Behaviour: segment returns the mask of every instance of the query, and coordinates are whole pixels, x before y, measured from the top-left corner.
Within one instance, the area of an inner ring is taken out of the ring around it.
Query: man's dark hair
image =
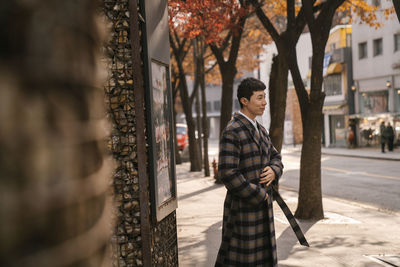
[[[238,87],[237,94],[237,98],[239,102],[241,109],[243,105],[240,101],[241,98],[244,97],[249,100],[255,91],[264,91],[266,88],[265,84],[259,80],[251,77],[243,80],[241,82]]]

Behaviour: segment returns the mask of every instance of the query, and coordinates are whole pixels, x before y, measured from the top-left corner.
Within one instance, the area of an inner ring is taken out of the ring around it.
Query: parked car
[[[187,126],[186,124],[178,123],[176,125],[176,130],[178,149],[181,151],[183,151],[189,143],[188,142],[188,135]]]

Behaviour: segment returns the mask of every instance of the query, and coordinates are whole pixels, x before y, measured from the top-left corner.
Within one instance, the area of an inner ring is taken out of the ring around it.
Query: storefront
[[[347,112],[348,107],[345,103],[341,105],[327,105],[323,107],[323,113],[324,117],[323,122],[324,128],[323,132],[324,138],[324,143],[326,147],[347,147],[346,137],[347,138],[348,117]]]
[[[395,131],[395,135],[394,142],[395,144],[399,142],[400,128],[400,89],[394,89],[394,109],[390,107],[390,99],[388,90],[381,90],[365,92],[361,92],[359,95],[359,108],[360,114],[350,116],[350,118],[357,122],[356,132],[358,145],[362,147],[369,146],[380,146],[380,125],[383,121],[386,126],[389,122]],[[392,112],[389,112],[391,108]]]
[[[356,121],[357,142],[360,147],[376,146],[380,146],[380,125],[383,121],[386,126],[389,122],[393,127],[395,134],[394,143],[400,146],[400,114],[386,113],[380,113],[382,114],[360,115],[354,115],[350,116],[350,121]]]

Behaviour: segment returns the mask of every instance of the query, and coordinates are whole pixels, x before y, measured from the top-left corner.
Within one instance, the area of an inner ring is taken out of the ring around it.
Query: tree
[[[248,10],[238,2],[234,1],[221,1],[215,0],[199,1],[193,0],[181,1],[170,1],[170,13],[173,18],[174,26],[187,36],[192,38],[196,36],[203,36],[205,44],[209,44],[210,48],[216,59],[222,79],[221,115],[220,120],[220,133],[231,118],[232,110],[233,86],[235,76],[237,72],[236,66],[242,33],[247,18]],[[224,54],[230,47],[226,61]],[[224,38],[221,36],[225,34]]]
[[[176,118],[177,114],[176,109],[176,101],[178,96],[179,88],[179,77],[176,72],[176,67],[177,66],[172,63],[171,64],[171,88],[173,95],[172,94],[173,104],[173,114],[174,122],[176,122]],[[175,163],[177,164],[181,164],[182,162],[178,147],[177,138],[176,134],[174,135],[175,151]],[[177,133],[176,127],[176,123],[174,123],[174,133]]]
[[[333,18],[337,10],[349,10],[350,6],[355,14],[361,14],[360,19],[371,26],[380,27],[381,23],[377,22],[375,14],[378,8],[370,5],[364,1],[337,0],[327,1],[323,3],[318,13],[314,14],[315,5],[310,1],[303,0],[302,5],[311,37],[313,54],[312,58],[310,94],[306,96],[306,91],[299,72],[298,67],[294,66],[291,71],[299,101],[302,115],[303,133],[303,145],[301,154],[300,171],[300,185],[298,206],[294,216],[303,219],[319,219],[323,218],[323,214],[321,190],[321,147],[322,111],[325,95],[322,91],[323,75],[323,63],[326,44],[328,40]],[[392,12],[389,10],[385,10],[385,15],[387,16]]]
[[[319,2],[315,1],[303,1],[301,6],[293,0],[283,1],[271,1],[267,3],[275,8],[274,14],[280,14],[286,16],[286,29],[280,33],[275,29],[271,21],[262,9],[260,3],[255,0],[250,1],[256,9],[256,14],[272,37],[278,49],[278,55],[275,60],[272,74],[285,73],[280,77],[271,77],[271,118],[277,117],[273,113],[278,115],[277,126],[271,121],[270,131],[275,145],[281,146],[283,133],[283,117],[278,114],[284,114],[284,110],[278,110],[285,102],[287,83],[287,73],[289,68],[295,87],[301,109],[303,129],[303,142],[301,159],[299,201],[295,216],[304,219],[319,219],[323,218],[321,186],[321,128],[322,108],[325,95],[322,91],[322,70],[325,47],[334,16],[337,10],[348,14],[352,12],[359,16],[363,22],[367,23],[371,26],[379,27],[375,14],[377,8],[369,5],[364,1],[337,0]],[[295,47],[298,39],[304,28],[306,23],[311,33],[313,52],[311,86],[310,95],[306,90],[298,68],[296,51]],[[385,16],[391,13],[385,10]],[[275,99],[279,104],[272,103]],[[286,10],[286,15],[281,11]]]
[[[178,75],[179,81],[179,86],[178,86],[180,94],[188,128],[189,144],[189,155],[191,164],[190,171],[201,171],[201,160],[199,146],[195,136],[195,122],[192,113],[192,107],[194,96],[195,90],[189,97],[188,87],[186,79],[186,72],[184,66],[184,60],[189,51],[191,46],[190,42],[187,38],[179,36],[176,30],[170,27],[170,45],[172,49],[175,64],[172,66],[178,69],[174,72]],[[170,20],[170,24],[174,24],[171,18]]]
[[[270,80],[269,88],[270,92],[269,96],[271,118],[270,131],[271,140],[277,150],[281,151],[283,136],[283,132],[286,104],[286,99],[288,83],[289,64],[297,64],[296,60],[295,48],[298,40],[306,24],[304,15],[304,11],[300,10],[296,17],[296,8],[294,0],[288,0],[286,5],[283,1],[270,1],[263,11],[261,3],[256,0],[250,0],[253,6],[256,14],[264,27],[271,36],[278,50],[278,54],[274,57]],[[274,16],[283,17],[286,8],[287,20],[286,27],[282,23],[278,23],[278,27],[275,27],[270,17]],[[279,27],[284,29],[279,32]]]
[[[396,0],[393,0],[393,3],[397,17],[400,23],[400,1]]]

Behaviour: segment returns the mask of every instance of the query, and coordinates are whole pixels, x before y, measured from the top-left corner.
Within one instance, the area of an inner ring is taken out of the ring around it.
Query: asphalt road
[[[400,210],[400,162],[396,161],[377,160],[326,155],[322,155],[322,194],[373,206],[382,209],[399,212]],[[299,186],[299,172],[300,152],[283,154],[283,162],[285,166],[284,173],[279,184],[283,186],[298,190]]]

